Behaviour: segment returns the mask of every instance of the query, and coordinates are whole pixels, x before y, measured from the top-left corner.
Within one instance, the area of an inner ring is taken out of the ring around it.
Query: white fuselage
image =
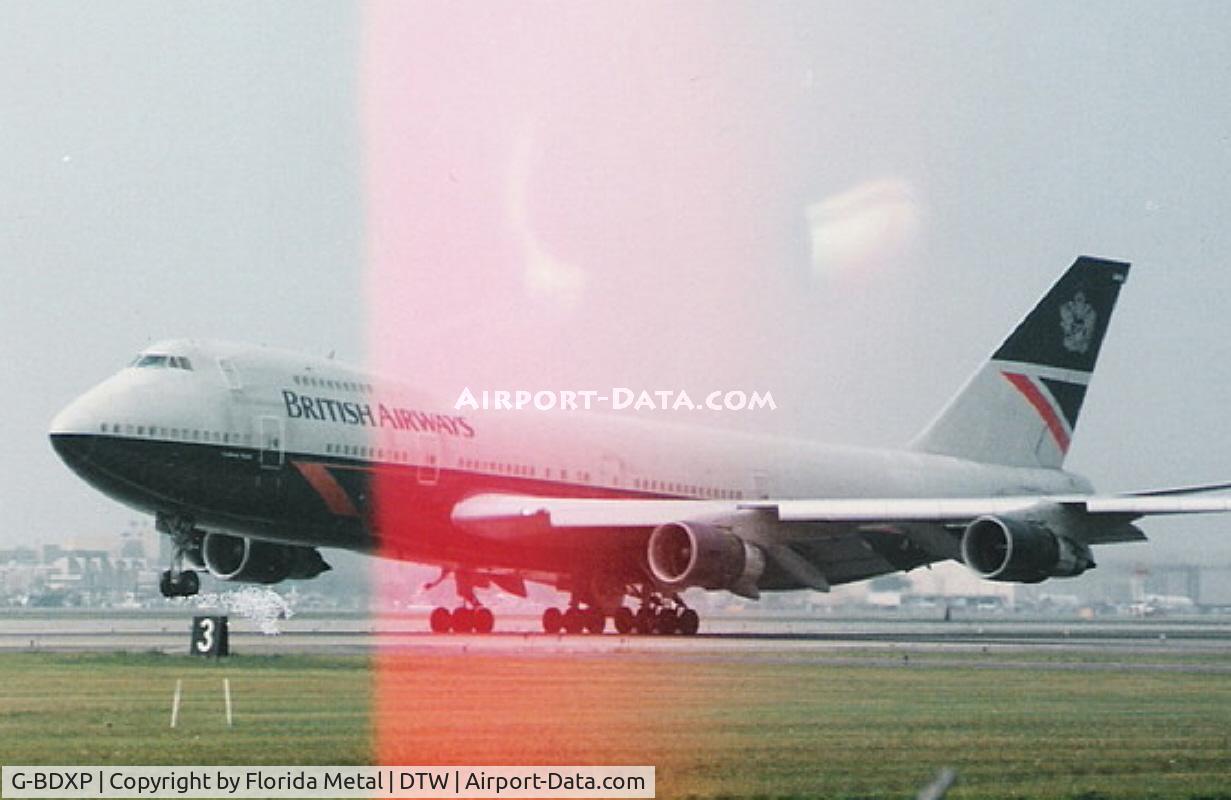
[[[911,497],[972,497],[1090,492],[1088,481],[1061,470],[996,466],[915,451],[838,447],[795,439],[749,435],[597,413],[459,411],[426,395],[333,361],[251,346],[175,341],[147,348],[147,354],[165,354],[177,362],[128,367],[86,393],[56,417],[50,433],[68,464],[105,492],[146,511],[187,514],[207,527],[293,543],[373,550],[398,558],[464,564],[469,540],[449,527],[447,509],[475,493],[505,492],[548,496],[693,498],[708,499]],[[533,568],[534,555],[483,550],[482,559],[512,559]],[[379,514],[373,497],[384,480],[394,489]],[[436,537],[423,537],[416,516],[423,516]]]

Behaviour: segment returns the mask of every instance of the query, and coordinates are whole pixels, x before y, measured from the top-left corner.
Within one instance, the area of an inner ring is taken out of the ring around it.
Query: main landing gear
[[[160,592],[164,597],[187,597],[197,595],[200,589],[200,579],[195,569],[184,569],[185,560],[199,565],[202,534],[194,528],[192,520],[182,517],[159,514],[156,517],[156,529],[172,538],[172,551],[170,568],[161,573],[159,586]]]
[[[491,610],[481,605],[462,605],[452,610],[444,607],[436,607],[430,615],[430,625],[433,633],[476,633],[483,634],[490,633],[494,627],[494,616]]]
[[[611,617],[616,632],[621,635],[636,634],[695,635],[699,628],[699,617],[696,611],[687,607],[677,594],[665,597],[653,591],[641,590],[633,593],[642,602],[636,611],[624,604],[616,608]],[[542,616],[543,630],[549,634],[601,634],[606,627],[607,615],[595,605],[584,605],[574,600],[564,612],[554,607],[546,609]]]
[[[579,634],[585,632],[596,634],[600,634],[604,631],[606,624],[606,616],[601,609],[591,606],[570,605],[565,611],[554,607],[547,608],[542,615],[542,624],[545,632],[551,634],[565,633],[570,634]]]
[[[456,590],[463,604],[451,610],[445,607],[438,607],[433,610],[429,619],[431,630],[438,634],[451,633],[469,633],[486,634],[492,632],[495,620],[493,612],[482,604],[474,594],[474,581],[462,572],[454,574]],[[448,570],[443,570],[439,577],[425,586],[425,590],[433,588],[441,583],[452,573]]]

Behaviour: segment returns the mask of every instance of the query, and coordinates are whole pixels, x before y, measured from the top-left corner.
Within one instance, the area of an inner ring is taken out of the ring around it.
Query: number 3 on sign
[[[226,616],[200,616],[193,619],[190,653],[196,655],[221,657],[229,654],[228,641],[228,620]]]
[[[214,639],[215,621],[208,617],[201,620],[200,627],[200,636],[196,646],[199,652],[203,654],[211,652],[215,644]]]

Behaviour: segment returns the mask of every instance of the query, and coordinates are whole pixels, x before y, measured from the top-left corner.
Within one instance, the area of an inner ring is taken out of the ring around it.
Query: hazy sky
[[[369,362],[452,391],[458,382],[539,380],[771,389],[780,411],[704,422],[876,446],[900,444],[921,428],[1080,252],[1134,262],[1067,464],[1109,490],[1231,479],[1231,345],[1228,211],[1231,207],[1231,7],[1224,4],[980,4],[572,4],[0,4],[0,268],[6,290],[0,325],[8,398],[1,420],[0,543],[59,540],[114,531],[134,515],[80,483],[52,454],[45,429],[57,410],[154,339],[180,335],[255,341]],[[1231,558],[1231,522],[1151,521],[1154,545],[1122,547],[1121,559]]]

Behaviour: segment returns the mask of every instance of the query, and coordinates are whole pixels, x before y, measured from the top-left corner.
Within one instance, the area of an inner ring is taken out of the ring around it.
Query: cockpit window
[[[163,354],[141,354],[129,366],[137,368],[168,368],[188,370],[193,370],[190,360],[185,357],[170,356]]]

